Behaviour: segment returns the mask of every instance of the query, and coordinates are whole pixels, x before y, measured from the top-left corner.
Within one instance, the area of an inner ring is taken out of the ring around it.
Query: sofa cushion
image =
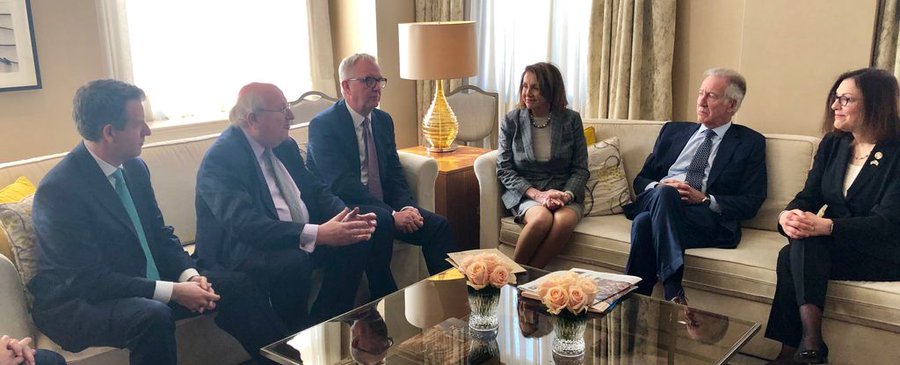
[[[586,183],[584,204],[586,216],[596,216],[623,213],[622,206],[631,202],[627,180],[625,176],[624,165],[619,152],[619,142],[617,137],[613,137],[588,146],[588,168],[590,175]]]
[[[808,171],[811,167],[819,142],[819,138],[794,135],[766,134],[766,162],[768,178],[767,197],[754,219],[741,223],[745,227],[766,230],[775,232],[778,215],[804,186]]]
[[[742,240],[737,249],[702,248],[686,250],[684,282],[685,287],[702,290],[730,297],[737,297],[770,305],[774,295],[777,276],[775,270],[778,252],[787,242],[783,236],[772,231],[744,228]],[[609,271],[618,273],[623,272],[630,248],[630,231],[631,223],[623,214],[596,217],[585,217],[576,227],[570,242],[550,265],[552,269],[564,269],[568,267],[582,267]],[[827,317],[891,331],[900,331],[900,282],[831,281],[829,285],[826,312]],[[523,226],[515,223],[511,217],[501,218],[500,250],[510,255]]]
[[[33,194],[16,203],[0,204],[0,227],[10,245],[13,256],[13,260],[19,274],[24,287],[36,273],[38,261],[35,245],[35,237],[32,225],[32,206],[34,194]],[[33,300],[30,294],[26,289],[26,297],[29,309]]]
[[[0,188],[0,204],[17,202],[30,195],[34,194],[36,188],[28,178],[24,176],[20,176],[13,183],[2,188]]]

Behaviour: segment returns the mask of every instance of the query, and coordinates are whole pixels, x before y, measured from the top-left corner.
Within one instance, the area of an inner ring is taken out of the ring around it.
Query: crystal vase
[[[565,310],[555,317],[555,324],[554,331],[556,336],[553,342],[552,352],[557,355],[567,357],[578,357],[583,355],[585,351],[584,333],[587,321],[587,313],[575,315]]]
[[[488,286],[482,289],[475,289],[467,285],[469,306],[471,310],[468,323],[471,330],[484,332],[487,331],[496,331],[499,326],[499,320],[497,314],[500,292],[500,288],[496,288],[492,286]]]

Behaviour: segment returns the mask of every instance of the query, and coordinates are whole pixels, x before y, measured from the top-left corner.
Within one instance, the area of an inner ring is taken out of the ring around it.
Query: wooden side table
[[[479,249],[479,187],[474,171],[474,162],[477,157],[492,150],[466,146],[460,146],[454,152],[436,153],[428,152],[424,146],[417,146],[403,149],[401,151],[433,158],[437,162],[439,174],[435,186],[435,212],[447,218],[455,235],[460,250]]]

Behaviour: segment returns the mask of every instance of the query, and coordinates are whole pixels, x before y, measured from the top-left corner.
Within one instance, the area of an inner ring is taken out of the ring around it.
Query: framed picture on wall
[[[0,91],[6,91],[32,89],[41,89],[41,81],[30,6],[30,0],[0,0]]]

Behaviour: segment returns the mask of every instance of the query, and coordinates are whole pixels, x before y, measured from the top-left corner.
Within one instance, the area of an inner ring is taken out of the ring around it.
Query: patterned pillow
[[[624,163],[620,156],[619,141],[617,137],[612,137],[588,146],[588,168],[590,172],[590,176],[586,184],[584,208],[585,216],[596,216],[616,214],[623,212],[622,206],[631,202],[630,194],[627,186],[628,182],[625,174]]]
[[[13,261],[17,268],[24,287],[36,273],[38,263],[37,250],[35,246],[36,241],[32,223],[32,206],[34,194],[33,194],[16,203],[0,204],[0,226],[6,234],[14,257]],[[26,298],[30,309],[32,302],[31,295],[26,289]]]

